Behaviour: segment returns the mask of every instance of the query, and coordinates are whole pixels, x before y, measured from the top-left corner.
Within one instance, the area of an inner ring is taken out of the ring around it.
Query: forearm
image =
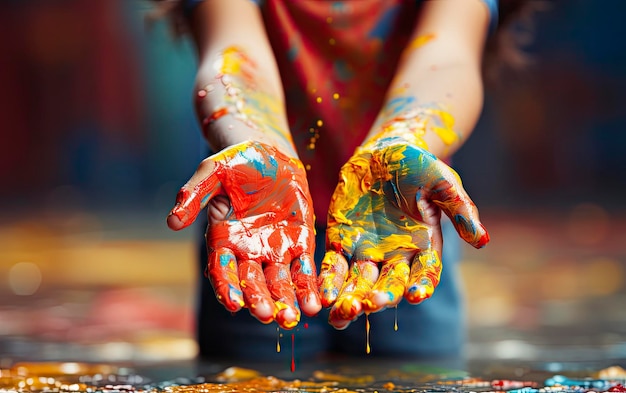
[[[472,132],[482,109],[483,90],[479,71],[468,65],[460,64],[433,65],[424,69],[412,68],[410,72],[399,73],[388,93],[383,109],[380,113],[367,139],[371,139],[381,132],[392,132],[417,139],[422,147],[442,159],[450,156],[462,145]]]
[[[268,43],[258,9],[250,1],[214,0],[201,3],[194,11],[191,20],[191,26],[198,52],[198,68],[194,93],[195,106],[204,135],[212,149],[217,151],[234,144],[248,140],[263,142],[276,147],[291,156],[296,156],[295,150],[287,124],[282,86],[271,48]],[[238,21],[235,28],[234,20]]]
[[[483,94],[481,71],[482,52],[489,22],[489,12],[482,0],[435,0],[425,1],[414,31],[399,62],[394,79],[387,93],[385,103],[368,137],[372,137],[384,129],[416,139],[425,148],[440,158],[446,158],[459,148],[471,133],[482,110]]]

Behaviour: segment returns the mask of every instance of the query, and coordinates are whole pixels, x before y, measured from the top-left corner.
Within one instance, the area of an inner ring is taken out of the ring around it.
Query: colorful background
[[[205,148],[192,111],[191,92],[196,60],[188,39],[174,40],[163,22],[147,28],[143,20],[150,5],[138,0],[13,0],[0,3],[0,180],[0,363],[22,358],[50,359],[153,360],[191,359],[196,352],[193,336],[196,240],[200,227],[173,234],[164,226],[177,189],[184,183],[202,157]],[[526,47],[534,62],[524,71],[506,74],[499,84],[488,88],[484,113],[475,132],[454,161],[491,234],[492,243],[481,251],[466,248],[463,266],[471,331],[467,349],[470,358],[579,360],[626,358],[626,131],[626,24],[622,23],[626,5],[623,0],[559,0],[535,18],[535,40]]]

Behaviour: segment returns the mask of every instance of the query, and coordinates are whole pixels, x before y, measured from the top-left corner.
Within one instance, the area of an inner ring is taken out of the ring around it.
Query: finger
[[[421,250],[432,249],[438,253],[438,255],[442,255],[443,243],[443,237],[441,223],[441,211],[438,206],[423,199],[419,199],[417,203],[418,210],[424,223],[428,225],[424,232],[427,243],[420,245]]]
[[[399,255],[391,258],[392,259],[383,264],[379,278],[376,282],[371,292],[363,302],[363,307],[365,312],[378,312],[388,307],[392,307],[398,304],[402,298],[406,290],[410,272],[409,264],[405,257]]]
[[[379,271],[377,266],[374,262],[368,261],[357,261],[352,264],[347,278],[334,305],[331,310],[329,316],[329,320],[330,324],[337,328],[343,328],[348,327],[346,323],[355,319],[363,312],[363,300],[369,295],[371,290],[379,275]]]
[[[214,289],[218,301],[228,310],[232,312],[237,312],[245,305],[242,292],[239,283],[239,278],[236,258],[232,251],[226,248],[221,248],[209,254],[208,267],[208,271],[209,279]]]
[[[345,258],[342,254],[335,251],[327,251],[322,262],[318,281],[319,283],[319,291],[321,302],[323,307],[329,307],[334,304],[345,281],[348,270],[348,264]]]
[[[269,291],[265,281],[265,277],[260,264],[254,261],[247,260],[245,261],[240,261],[238,269],[240,284],[243,294],[245,304],[249,309],[251,314],[263,323],[267,324],[273,321],[276,314],[276,306]]]
[[[205,207],[208,202],[220,189],[220,183],[213,171],[214,167],[213,161],[209,160],[204,160],[190,179],[180,190],[177,195],[175,205],[167,217],[167,223],[170,228],[174,230],[179,230],[188,226],[193,223],[201,210]]]
[[[442,265],[439,252],[433,249],[427,249],[417,254],[414,259],[411,268],[407,289],[404,296],[410,304],[417,304],[432,296],[436,287],[439,283],[442,269]]]
[[[317,287],[317,281],[316,268],[313,260],[310,254],[305,253],[293,261],[291,267],[291,272],[292,280],[294,284],[296,293],[296,298],[303,313],[308,316],[314,316],[320,311],[322,307]]]
[[[231,213],[232,209],[229,198],[225,195],[217,195],[209,201],[208,220],[209,225],[221,222],[227,219],[228,215]]]
[[[300,311],[296,303],[295,293],[288,266],[282,263],[275,263],[267,265],[264,271],[265,277],[269,291],[273,300],[274,300],[276,313],[274,317],[279,326],[285,329],[291,329],[297,325],[300,319]]]
[[[464,189],[460,178],[456,172],[447,166],[446,175],[435,188],[431,201],[438,205],[451,220],[460,236],[467,242],[476,248],[484,247],[489,241],[489,236],[479,217],[478,210],[472,200]]]

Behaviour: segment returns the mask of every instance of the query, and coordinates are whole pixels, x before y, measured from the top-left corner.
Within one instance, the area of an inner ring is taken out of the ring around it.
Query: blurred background
[[[159,21],[147,30],[144,19],[150,5],[139,0],[12,0],[0,2],[0,179],[0,363],[18,359],[178,360],[195,357],[193,310],[196,278],[197,226],[175,234],[166,228],[165,219],[176,193],[201,160],[204,148],[190,102],[196,61],[189,39],[173,39],[166,24]],[[467,351],[470,358],[580,360],[626,358],[626,124],[626,1],[560,0],[534,18],[535,39],[524,48],[534,61],[525,70],[509,74],[487,90],[485,110],[475,132],[453,162],[479,209],[493,241],[484,250],[465,249],[462,271],[466,287],[470,336]]]

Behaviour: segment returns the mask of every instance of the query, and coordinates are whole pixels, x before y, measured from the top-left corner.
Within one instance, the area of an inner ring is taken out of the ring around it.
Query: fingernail
[[[299,323],[300,319],[300,313],[285,304],[281,302],[277,302],[278,311],[275,319],[280,326],[285,329],[291,329],[295,327]]]
[[[273,321],[276,315],[276,309],[273,303],[271,304],[263,301],[258,303],[249,305],[251,314],[261,322],[267,324]]]
[[[390,304],[395,297],[393,293],[388,291],[382,291],[374,290],[367,298],[363,300],[362,304],[364,311],[373,313],[379,311]]]
[[[366,312],[374,312],[378,311],[378,307],[373,301],[369,299],[365,299],[362,304],[363,308]]]
[[[331,285],[326,284],[322,284],[320,288],[320,296],[323,307],[327,308],[333,305],[337,298],[339,293],[339,289],[331,284]]]
[[[342,319],[350,320],[359,315],[362,310],[362,304],[360,299],[351,295],[343,297],[335,305],[336,314]]]
[[[475,247],[477,248],[481,248],[485,247],[488,242],[490,241],[490,237],[489,234],[484,226],[481,223],[480,227],[483,233],[484,233],[480,238]]]
[[[221,302],[228,311],[232,312],[236,312],[242,309],[245,304],[242,299],[238,299],[234,298],[236,299],[230,299],[226,302]],[[222,300],[219,297],[218,300]]]
[[[409,288],[405,297],[409,303],[413,304],[417,304],[431,297],[433,292],[432,286],[428,285],[421,285],[415,284]]]
[[[186,220],[188,216],[188,211],[180,206],[181,205],[179,205],[172,209],[171,214],[172,215],[176,216],[181,222],[186,222]]]

